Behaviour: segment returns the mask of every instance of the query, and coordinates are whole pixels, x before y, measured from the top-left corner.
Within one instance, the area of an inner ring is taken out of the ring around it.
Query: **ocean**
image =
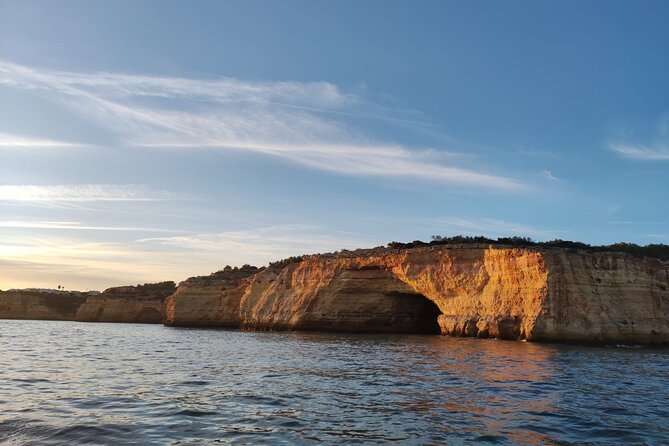
[[[580,445],[669,444],[669,349],[575,346],[446,337],[430,335],[366,335],[294,332],[255,332],[175,328],[152,325],[0,320],[0,443],[8,445],[77,445],[338,444],[474,445],[479,444]]]

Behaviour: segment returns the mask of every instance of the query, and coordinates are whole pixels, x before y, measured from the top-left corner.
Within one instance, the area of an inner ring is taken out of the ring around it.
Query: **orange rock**
[[[437,320],[441,334],[541,341],[609,342],[656,344],[669,343],[669,266],[658,259],[636,258],[626,254],[573,252],[561,249],[514,248],[464,245],[442,245],[401,250],[379,249],[309,256],[278,271],[270,268],[240,276],[220,278],[219,282],[198,282],[198,277],[182,283],[175,294],[167,299],[167,323],[171,325],[203,325],[239,327],[246,329],[268,330],[297,329],[372,332],[434,332]]]

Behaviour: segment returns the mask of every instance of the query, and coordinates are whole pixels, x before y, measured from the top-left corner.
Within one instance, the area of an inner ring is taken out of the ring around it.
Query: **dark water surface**
[[[373,444],[394,442],[400,444],[669,444],[669,350],[558,346],[502,341],[402,335],[347,335],[308,333],[263,333],[169,328],[149,325],[0,320],[0,443],[9,445],[152,444]]]

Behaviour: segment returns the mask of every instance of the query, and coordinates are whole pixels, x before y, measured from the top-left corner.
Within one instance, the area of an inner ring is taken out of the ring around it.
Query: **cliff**
[[[417,247],[406,249],[377,249],[309,256],[274,267],[258,269],[254,267],[230,268],[205,276],[190,278],[176,286],[173,282],[111,288],[100,294],[90,293],[26,290],[0,291],[0,318],[159,323],[176,326],[208,326],[263,330],[311,330],[386,333],[438,333],[455,336],[469,336],[536,341],[614,343],[669,344],[669,263],[653,258],[641,258],[621,253],[533,247],[527,248],[469,244]]]
[[[83,322],[115,322],[138,323],[162,323],[165,319],[164,300],[176,290],[175,282],[163,282],[161,283],[109,288],[100,294],[88,297],[76,312],[76,320]]]
[[[71,292],[55,292],[24,290],[11,290],[9,291],[0,291],[0,319],[24,319],[47,320],[75,320],[78,307],[93,293]]]
[[[167,298],[165,302],[165,325],[180,326],[201,326],[240,327],[240,321],[239,308],[241,299],[252,276],[258,273],[259,269],[255,267],[247,266],[240,268],[230,268],[205,276],[192,277],[180,283],[175,293]]]
[[[669,342],[669,265],[657,259],[635,257],[619,253],[589,253],[576,250],[444,245],[400,250],[381,249],[310,256],[279,270],[270,268],[252,274],[206,280],[195,278],[181,284],[174,295],[167,299],[166,322],[170,325],[223,326],[265,330],[295,329],[369,332],[440,333],[449,335],[551,341],[660,344]]]
[[[536,340],[578,341],[588,339],[603,342],[651,344],[669,344],[669,263],[650,258],[638,258],[622,254],[571,255],[563,252],[550,252],[545,255],[549,272],[548,285],[549,293],[545,311],[541,314],[534,331]]]

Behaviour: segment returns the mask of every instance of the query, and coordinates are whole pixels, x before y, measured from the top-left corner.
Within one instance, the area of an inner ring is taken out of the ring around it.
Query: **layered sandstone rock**
[[[669,343],[669,266],[656,259],[641,259],[618,253],[588,253],[555,249],[507,248],[503,247],[443,245],[402,250],[381,249],[312,256],[279,270],[269,268],[241,278],[185,282],[167,302],[167,319],[171,325],[226,326],[253,329],[296,329],[377,332],[433,332],[437,320],[442,334],[542,341]]]
[[[230,268],[205,276],[192,277],[180,283],[175,293],[167,298],[165,304],[165,324],[172,326],[201,326],[240,327],[239,305],[251,277],[258,273],[259,268],[246,265],[241,268]]]
[[[439,311],[436,305],[419,294],[411,287],[396,278],[391,271],[377,265],[367,265],[330,263],[314,257],[301,263],[291,265],[280,272],[267,270],[257,275],[240,302],[240,326],[246,329],[291,329],[383,333],[391,332],[412,333],[439,333],[437,318]]]
[[[448,335],[551,341],[620,343],[669,344],[669,262],[617,253],[591,253],[573,250],[464,245],[443,245],[406,249],[378,249],[310,256],[280,269],[251,267],[229,268],[207,276],[189,278],[176,288],[173,282],[132,287],[110,288],[101,294],[44,290],[14,290],[0,293],[0,318],[159,323],[164,320],[167,325],[229,327],[262,330],[319,330],[361,332],[440,333]]]
[[[435,304],[438,309],[432,317],[437,318],[443,334],[474,336],[514,337],[525,336],[539,311],[546,292],[546,271],[540,253],[518,249],[420,248],[400,251],[383,250],[366,252],[361,255],[311,256],[278,272],[268,270],[258,275],[247,291],[240,305],[241,327],[260,329],[297,329],[307,326],[314,329],[320,313],[340,314],[339,323],[351,330],[357,319],[369,321],[377,317],[386,318],[394,309],[386,307],[390,299],[374,298],[358,310],[356,303],[364,300],[361,289],[373,294],[375,290],[413,294],[413,307],[419,307],[427,301]],[[357,325],[358,331],[375,331],[372,323],[364,322]],[[405,332],[400,324],[396,326],[389,325],[387,331]],[[362,277],[361,272],[371,269],[384,272]],[[359,282],[354,288],[346,285],[355,276]],[[418,308],[414,308],[415,317],[421,313]]]
[[[110,288],[95,296],[89,296],[76,312],[76,320],[83,322],[113,322],[136,323],[162,323],[165,319],[164,300],[176,290],[175,282],[162,282],[162,283]]]
[[[533,336],[534,340],[551,341],[578,341],[587,340],[595,342],[616,343],[669,344],[669,264],[653,258],[635,258],[629,255],[608,253],[578,254],[550,251],[544,254],[549,272],[548,283],[549,294],[542,312],[535,325]]]
[[[93,293],[71,292],[66,292],[46,290],[39,291],[27,290],[12,290],[8,291],[0,291],[0,319],[24,319],[47,320],[75,320],[76,314],[79,307]]]

